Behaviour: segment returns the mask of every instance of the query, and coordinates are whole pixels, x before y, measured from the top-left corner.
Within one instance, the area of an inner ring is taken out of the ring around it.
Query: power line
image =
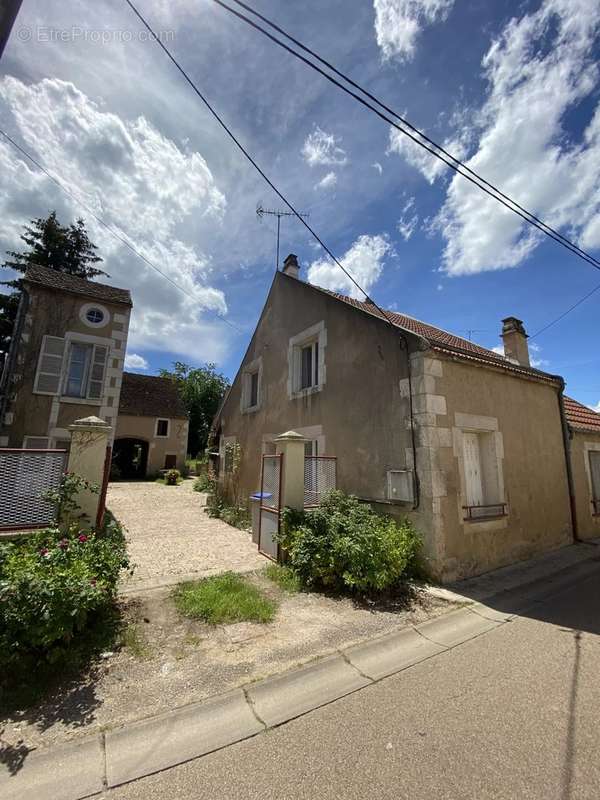
[[[534,335],[530,336],[530,340],[536,338],[565,317],[576,308],[600,289],[600,284],[593,289],[581,298],[568,309],[556,318],[539,330]]]
[[[0,134],[17,150],[28,159],[63,191],[68,195],[79,205],[83,208],[101,225],[114,237],[127,247],[131,251],[187,297],[189,297],[189,293],[173,280],[156,265],[139,251],[123,236],[116,231],[100,217],[85,203],[72,192],[59,180],[54,176],[39,162],[2,129],[0,129]],[[202,309],[228,325],[238,333],[242,333],[242,330],[225,318],[205,307]]]
[[[402,122],[409,130],[396,123],[377,108],[349,89],[319,67],[270,33],[245,15],[229,6],[221,0],[212,0],[218,5],[262,34],[314,70],[382,119],[440,160],[457,173],[527,222],[596,268],[600,271],[600,261],[523,207],[442,147],[370,93],[312,50],[304,45],[270,20],[239,0],[231,0],[258,17],[354,87],[394,117]]]
[[[333,261],[341,269],[351,282],[396,330],[396,327],[389,316],[370,298],[368,294],[358,283],[352,275],[341,263],[316,232],[269,178],[206,98],[195,83],[147,21],[131,0],[124,0],[147,30],[156,43],[164,52],[207,109],[234,143],[274,192],[298,219]]]

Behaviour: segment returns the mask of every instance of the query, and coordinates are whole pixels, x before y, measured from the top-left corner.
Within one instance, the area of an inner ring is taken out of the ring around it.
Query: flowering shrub
[[[341,591],[381,591],[395,586],[416,568],[421,542],[420,537],[408,520],[399,523],[391,518],[377,515],[371,507],[340,491],[331,491],[322,501],[319,507],[307,512],[284,509],[282,531],[278,538],[288,557],[288,564],[305,585],[331,588]]]
[[[79,492],[87,490],[98,495],[100,486],[91,483],[73,472],[68,472],[63,475],[57,488],[44,493],[43,499],[54,507],[56,524],[60,529],[66,529],[82,516],[81,510],[76,499]]]
[[[52,661],[90,621],[92,617],[113,604],[120,571],[129,567],[122,527],[109,515],[106,523],[100,531],[81,531],[75,524],[66,532],[57,528],[45,530],[0,547],[0,663],[14,661],[25,654]]]
[[[169,469],[165,474],[165,484],[169,486],[176,486],[180,481],[181,477],[181,473],[176,469]]]

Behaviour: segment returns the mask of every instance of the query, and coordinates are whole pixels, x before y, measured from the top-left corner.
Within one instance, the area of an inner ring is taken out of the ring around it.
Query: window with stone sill
[[[592,494],[592,512],[594,516],[600,516],[600,451],[589,450],[589,461],[591,482]]]
[[[325,382],[325,362],[326,330],[323,322],[320,323],[290,339],[288,356],[289,368],[288,393],[291,398],[321,390]]]
[[[247,365],[244,369],[242,377],[242,385],[241,408],[242,412],[250,412],[258,410],[261,404],[262,378],[262,360],[259,358]]]
[[[495,433],[490,431],[463,431],[462,435],[463,463],[465,486],[465,502],[463,506],[464,520],[473,521],[505,516],[507,512],[507,508],[501,495],[500,476],[495,443]]]

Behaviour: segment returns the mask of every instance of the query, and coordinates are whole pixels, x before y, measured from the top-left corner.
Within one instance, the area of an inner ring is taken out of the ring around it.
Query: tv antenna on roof
[[[274,210],[264,209],[261,203],[257,204],[256,212],[257,216],[260,220],[264,215],[277,216],[277,233],[276,256],[276,269],[279,269],[280,237],[280,226],[282,217],[296,217],[309,218],[309,213],[295,213],[290,211]]]

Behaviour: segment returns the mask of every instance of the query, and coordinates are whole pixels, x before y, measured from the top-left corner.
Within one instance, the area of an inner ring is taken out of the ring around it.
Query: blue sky
[[[280,207],[281,203],[235,149],[155,44],[143,40],[141,26],[122,0],[77,1],[29,0],[22,9],[0,69],[0,125],[184,290],[180,293],[105,231],[53,184],[0,141],[0,250],[15,248],[22,223],[56,208],[65,223],[81,213],[99,247],[112,283],[132,289],[135,307],[128,351],[130,366],[150,374],[177,359],[196,364],[214,360],[229,377],[234,375],[265,299],[274,271],[275,221],[256,219],[255,206]],[[139,0],[139,6],[257,160],[298,209],[309,212],[311,225],[379,303],[431,322],[489,347],[498,347],[501,318],[516,314],[532,335],[600,282],[600,273],[551,241],[532,234],[515,216],[505,211],[310,70],[207,0]],[[515,3],[508,0],[305,0],[302,4],[255,0],[254,6],[321,53],[521,203],[600,258],[600,8],[595,0],[554,0]],[[600,405],[599,293],[532,342],[534,360],[544,369],[565,376],[570,394],[590,406]],[[283,222],[282,253],[297,252],[305,279],[342,291],[350,290],[341,272],[326,260],[297,221]]]

